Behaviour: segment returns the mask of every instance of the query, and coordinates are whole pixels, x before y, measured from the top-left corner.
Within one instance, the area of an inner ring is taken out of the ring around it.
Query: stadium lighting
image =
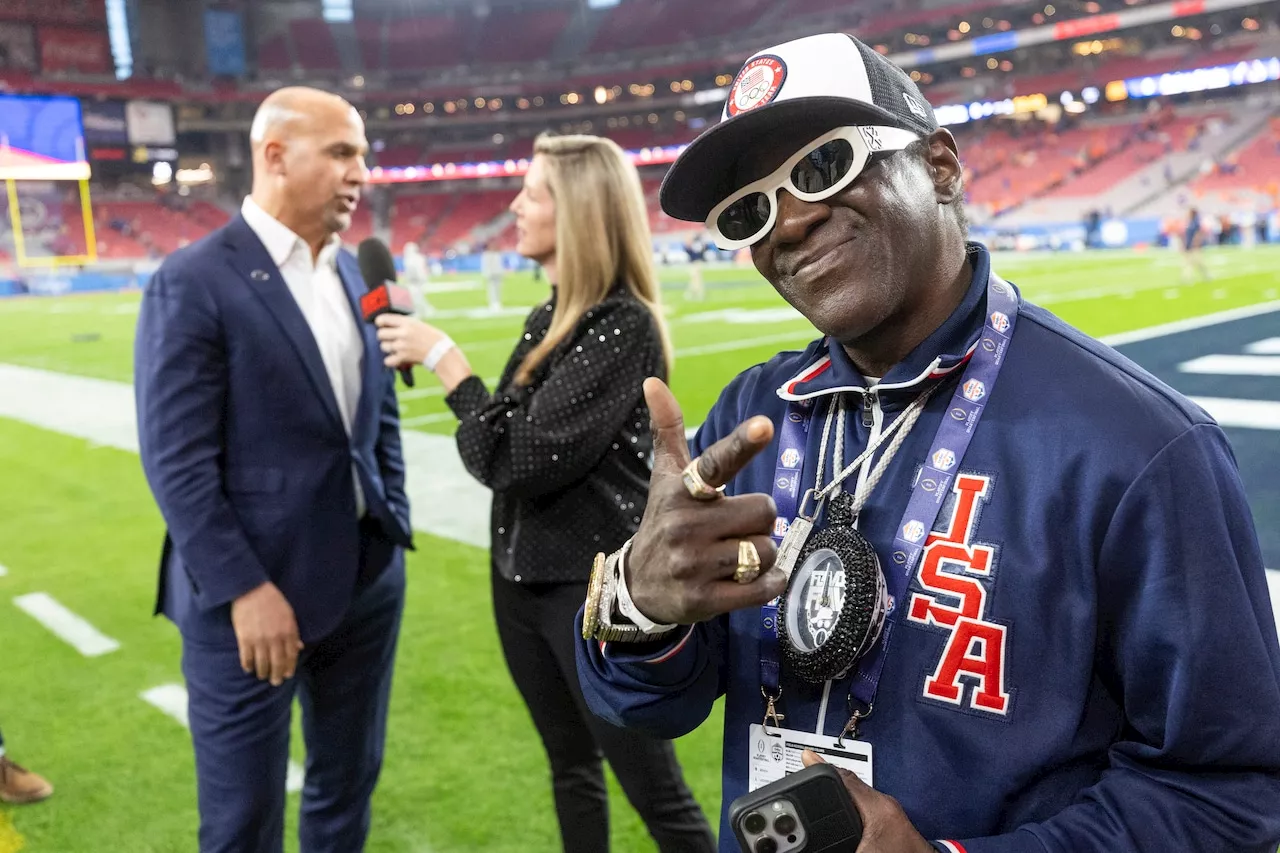
[[[107,0],[106,8],[109,42],[115,66],[116,78],[122,80],[131,77],[133,64],[129,23],[125,0]]]
[[[198,168],[190,169],[178,169],[174,175],[177,182],[184,185],[204,183],[208,183],[214,181],[214,175],[209,163],[201,163]]]
[[[328,22],[349,22],[353,20],[354,14],[351,0],[321,0],[322,19]]]
[[[152,181],[153,185],[160,186],[168,184],[172,180],[173,174],[173,168],[168,162],[162,161],[158,161],[153,166],[153,170]]]
[[[961,21],[957,28],[961,33],[965,34],[969,33],[971,29],[971,25],[966,21]]]
[[[1100,91],[1095,87],[1087,87],[1082,90],[1082,98],[1086,104],[1092,105],[1097,103],[1100,97]]]
[[[604,105],[607,101],[610,93],[602,86],[597,86],[594,91],[594,99],[597,105]]]

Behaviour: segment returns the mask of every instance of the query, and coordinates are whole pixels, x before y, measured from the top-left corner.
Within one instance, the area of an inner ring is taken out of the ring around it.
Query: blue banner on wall
[[[208,73],[215,76],[243,77],[246,72],[246,65],[242,18],[240,12],[223,10],[207,10],[204,14],[205,33]]]

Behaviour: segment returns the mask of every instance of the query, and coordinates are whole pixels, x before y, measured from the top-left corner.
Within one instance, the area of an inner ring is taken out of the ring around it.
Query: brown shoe
[[[27,770],[12,761],[6,756],[0,756],[0,801],[17,805],[33,803],[46,799],[53,794],[53,786],[40,776]]]

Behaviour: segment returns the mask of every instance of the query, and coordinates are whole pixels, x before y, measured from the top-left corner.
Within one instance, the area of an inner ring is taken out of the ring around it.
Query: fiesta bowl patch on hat
[[[748,62],[740,71],[731,88],[727,106],[728,115],[732,117],[768,104],[776,98],[787,76],[787,67],[782,59],[773,55],[762,55]]]

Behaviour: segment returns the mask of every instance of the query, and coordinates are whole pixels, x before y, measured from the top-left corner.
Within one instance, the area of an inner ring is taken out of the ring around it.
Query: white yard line
[[[1220,426],[1225,427],[1266,430],[1280,430],[1280,402],[1262,400],[1206,397],[1191,397],[1192,401],[1206,410]]]
[[[1211,354],[1184,362],[1177,367],[1180,372],[1199,374],[1246,376],[1280,376],[1280,356],[1263,355]]]
[[[177,722],[184,728],[189,730],[188,705],[188,693],[184,686],[177,684],[165,684],[147,690],[140,694],[140,698]],[[286,789],[288,793],[297,793],[302,790],[305,776],[303,768],[291,759],[288,765]]]
[[[1265,303],[1228,310],[1195,318],[1172,322],[1134,331],[1119,333],[1100,338],[1102,342],[1114,347],[1149,340],[1238,320],[1280,311],[1280,301],[1270,301]]]
[[[14,604],[62,640],[87,657],[97,657],[120,649],[120,643],[102,633],[87,621],[68,609],[46,593],[36,592],[14,598]]]
[[[1280,337],[1273,337],[1267,339],[1255,342],[1245,347],[1246,352],[1257,355],[1280,355]]]

